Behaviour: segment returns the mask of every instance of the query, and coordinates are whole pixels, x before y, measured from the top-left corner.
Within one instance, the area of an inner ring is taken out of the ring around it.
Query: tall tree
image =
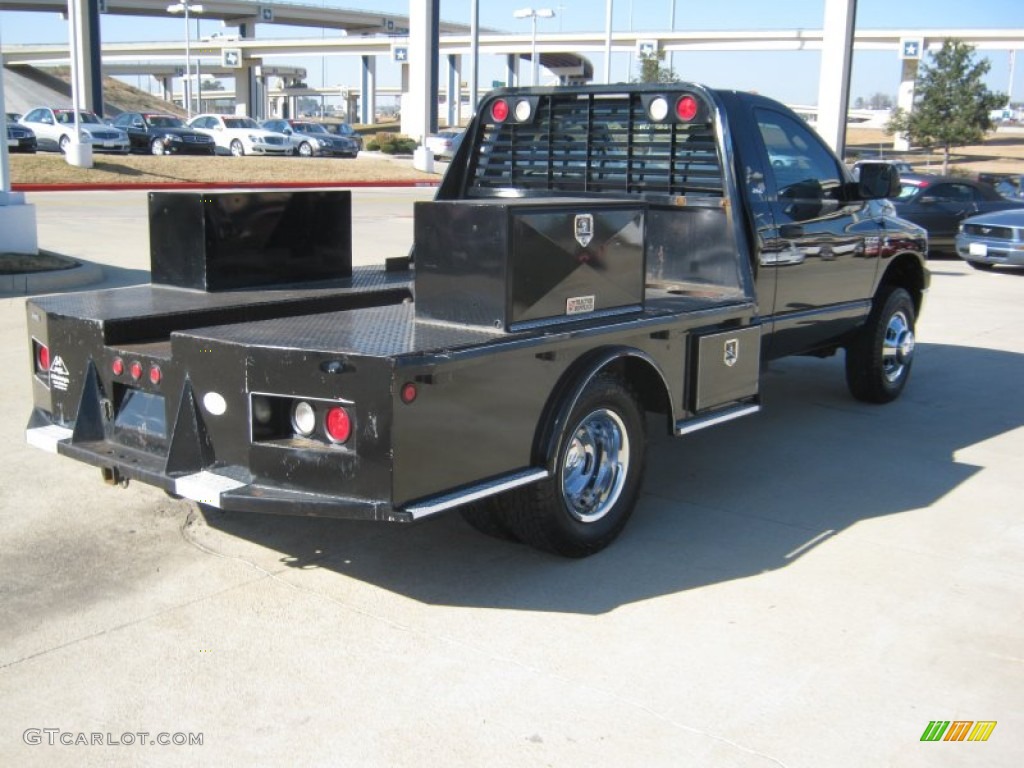
[[[914,107],[912,113],[897,109],[886,127],[887,132],[900,134],[913,144],[927,148],[938,147],[943,151],[943,173],[948,173],[951,148],[982,141],[986,132],[994,128],[988,112],[1006,103],[1006,96],[989,91],[982,80],[991,67],[987,60],[974,61],[974,47],[956,40],[947,39],[937,53],[930,55],[930,63],[922,65],[916,81]]]
[[[679,82],[679,78],[672,68],[661,66],[664,59],[664,52],[660,52],[644,55],[639,56],[640,76],[633,82],[666,84]]]

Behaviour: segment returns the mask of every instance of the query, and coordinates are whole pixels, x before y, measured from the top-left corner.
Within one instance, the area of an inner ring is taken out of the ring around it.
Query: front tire
[[[609,374],[600,374],[586,387],[573,406],[563,434],[559,437],[552,478],[514,492],[517,502],[508,506],[507,528],[516,538],[533,547],[567,557],[585,557],[604,549],[619,535],[631,515],[640,492],[645,462],[645,423],[642,409],[635,394],[623,381]]]
[[[857,400],[879,404],[891,402],[900,396],[910,375],[916,343],[914,334],[915,322],[915,307],[910,295],[905,289],[895,286],[883,286],[876,297],[871,312],[865,325],[846,349],[846,380],[851,393]]]
[[[164,140],[158,138],[151,141],[150,150],[152,155],[161,156],[168,154]]]
[[[313,151],[311,145],[307,142],[302,142],[297,149],[297,154],[301,157],[308,158],[313,156]]]
[[[244,147],[241,141],[236,139],[231,141],[230,146],[230,151],[233,156],[237,157],[241,157],[245,155]]]
[[[63,154],[67,154],[67,149],[70,143],[70,137],[66,134],[61,136],[58,143],[59,151]]]

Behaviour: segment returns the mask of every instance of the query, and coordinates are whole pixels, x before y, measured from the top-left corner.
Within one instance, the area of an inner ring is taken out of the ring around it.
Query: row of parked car
[[[864,162],[884,162],[895,166],[900,173],[901,188],[898,196],[890,200],[895,214],[924,228],[928,232],[929,254],[954,253],[976,269],[989,270],[998,265],[1024,266],[1024,196],[1020,175],[1008,175],[983,181],[959,177],[916,173],[905,161],[867,160],[853,165],[854,175]]]
[[[201,113],[186,123],[174,115],[151,112],[124,112],[108,123],[89,111],[79,110],[81,139],[91,144],[94,151],[126,154],[133,151],[146,152],[156,155],[188,154],[275,155],[323,156],[355,158],[362,147],[361,137],[347,124],[333,126],[337,132],[333,134],[324,124],[303,120],[281,119],[267,120],[261,124],[249,117]],[[37,149],[64,152],[76,131],[74,110],[67,108],[38,107],[21,116],[6,113],[8,147],[13,151],[33,152]]]

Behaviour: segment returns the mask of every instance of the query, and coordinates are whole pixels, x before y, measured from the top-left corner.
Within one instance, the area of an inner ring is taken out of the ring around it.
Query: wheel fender
[[[569,417],[583,392],[593,379],[609,368],[618,364],[629,363],[642,366],[646,374],[658,382],[658,390],[663,393],[668,413],[672,413],[672,399],[665,375],[656,362],[646,353],[635,348],[625,347],[610,347],[592,351],[576,360],[565,372],[553,390],[544,408],[537,428],[533,452],[533,464],[546,466],[550,473],[554,471],[558,447],[568,425]],[[632,376],[625,376],[626,383],[632,383]]]

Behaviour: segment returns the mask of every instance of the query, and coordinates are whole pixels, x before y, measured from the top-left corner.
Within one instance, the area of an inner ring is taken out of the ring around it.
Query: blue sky
[[[807,51],[778,52],[705,52],[674,55],[674,68],[681,77],[715,86],[755,90],[791,103],[812,105],[817,99],[818,52]],[[901,29],[910,32],[959,27],[1024,29],[1024,0],[859,0],[856,26],[863,29]],[[823,0],[720,0],[714,1],[674,0],[677,30],[736,30],[821,28],[824,10]],[[532,6],[555,9],[557,18],[538,20],[538,33],[604,31],[606,3],[601,0],[541,0]],[[900,68],[895,52],[863,52],[855,54],[851,97],[896,93]],[[4,44],[66,42],[68,25],[58,15],[3,11],[0,30]],[[102,16],[101,33],[105,41],[179,40],[183,37],[181,17],[167,19]],[[669,29],[673,0],[614,0],[613,29],[659,32]],[[354,57],[281,58],[277,63],[307,67],[310,85],[340,85],[354,87],[358,84],[358,60]],[[533,0],[479,0],[480,25],[517,34],[529,34],[530,21],[513,19],[513,10],[529,6]],[[408,0],[311,0],[306,4],[365,9],[385,13],[408,14]],[[990,60],[989,88],[1006,93],[1009,88],[1009,55],[1003,51],[988,51],[977,54]],[[472,0],[441,0],[442,20],[469,23]],[[320,30],[258,25],[256,37],[320,37]],[[480,82],[485,83],[503,76],[503,62],[496,57],[481,57]],[[613,80],[634,75],[627,54],[614,54],[612,62]],[[384,86],[399,85],[398,69],[381,60],[377,80]],[[1014,99],[1024,101],[1024,53],[1017,60],[1013,89]],[[219,21],[200,21],[201,35],[222,31]],[[599,78],[604,70],[603,53],[589,54]],[[529,65],[524,63],[520,73],[528,79]],[[463,67],[463,79],[468,79],[468,61]]]

